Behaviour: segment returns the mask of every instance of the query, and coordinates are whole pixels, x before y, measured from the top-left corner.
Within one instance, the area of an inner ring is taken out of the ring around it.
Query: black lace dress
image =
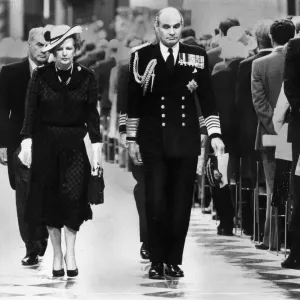
[[[91,169],[83,139],[88,131],[92,143],[101,142],[102,138],[100,132],[100,118],[97,109],[97,86],[94,73],[86,68],[74,63],[73,71],[57,71],[55,65],[52,63],[44,67],[39,68],[35,71],[29,84],[26,100],[26,111],[24,123],[21,133],[24,137],[31,137],[33,142],[32,149],[32,160],[25,216],[27,222],[45,225],[58,228],[65,226],[77,231],[84,221],[92,218],[92,212],[87,200],[87,187]]]

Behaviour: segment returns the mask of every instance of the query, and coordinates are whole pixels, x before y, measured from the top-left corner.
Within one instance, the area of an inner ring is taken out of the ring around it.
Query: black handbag
[[[104,202],[104,190],[105,186],[103,172],[104,174],[103,169],[101,169],[98,171],[98,175],[91,175],[89,180],[88,189],[88,202],[93,205],[103,204]]]

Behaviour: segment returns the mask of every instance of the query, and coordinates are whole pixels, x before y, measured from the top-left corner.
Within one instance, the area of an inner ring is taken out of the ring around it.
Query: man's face
[[[29,55],[32,60],[38,65],[41,65],[46,63],[49,57],[49,52],[44,53],[41,51],[45,44],[45,42],[41,34],[35,34],[35,35],[31,41],[29,43]]]
[[[167,47],[172,47],[177,43],[179,42],[181,36],[182,28],[181,22],[181,18],[178,12],[174,11],[165,11],[160,15],[159,20],[159,24],[156,28],[156,30],[159,40]]]

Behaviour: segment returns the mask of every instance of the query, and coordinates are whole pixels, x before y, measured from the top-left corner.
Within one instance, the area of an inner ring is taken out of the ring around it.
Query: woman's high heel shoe
[[[78,268],[77,268],[73,270],[68,270],[66,259],[66,257],[64,257],[65,262],[67,269],[67,276],[70,277],[74,277],[78,276]]]
[[[63,277],[65,274],[65,272],[63,268],[59,270],[52,270],[53,277]]]

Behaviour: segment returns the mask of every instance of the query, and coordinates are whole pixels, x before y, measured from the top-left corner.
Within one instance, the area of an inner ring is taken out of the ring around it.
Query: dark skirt
[[[43,126],[33,138],[32,159],[25,216],[27,223],[44,224],[51,227],[60,228],[66,226],[76,231],[78,231],[83,222],[92,218],[92,213],[91,208],[87,200],[87,190],[91,169],[84,142],[84,138],[87,132],[86,127],[69,127]]]

